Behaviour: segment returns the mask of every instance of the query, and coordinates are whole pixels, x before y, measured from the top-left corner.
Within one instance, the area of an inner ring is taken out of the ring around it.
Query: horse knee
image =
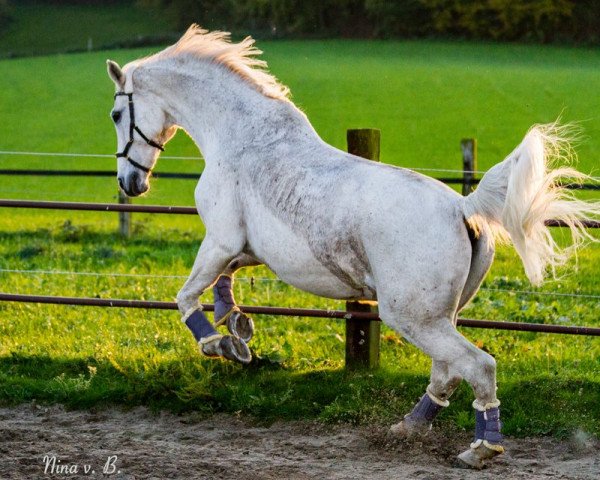
[[[184,287],[177,293],[176,300],[177,305],[180,312],[183,316],[187,315],[191,309],[199,307],[198,296],[191,293]]]
[[[434,361],[432,367],[430,381],[427,391],[443,402],[447,401],[462,380],[462,376],[460,375],[452,368],[448,364]]]

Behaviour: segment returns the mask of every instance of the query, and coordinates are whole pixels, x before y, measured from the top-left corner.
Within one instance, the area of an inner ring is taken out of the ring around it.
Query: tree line
[[[230,29],[283,37],[321,37],[400,38],[435,37],[509,41],[554,42],[597,44],[600,40],[600,0],[138,0],[139,4],[147,8],[160,8],[170,15],[178,28],[184,28],[193,21],[209,27]]]
[[[130,0],[143,9],[157,9],[169,19],[174,29],[182,30],[194,22],[209,28],[218,28],[242,33],[248,32],[261,37],[415,38],[430,37],[550,43],[600,44],[600,0]],[[36,0],[40,2],[58,5],[117,3],[118,0]],[[0,26],[10,20],[11,0],[0,0]]]

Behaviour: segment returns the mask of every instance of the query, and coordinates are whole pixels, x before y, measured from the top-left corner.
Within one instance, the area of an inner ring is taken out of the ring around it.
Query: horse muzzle
[[[135,172],[125,178],[118,176],[118,184],[121,189],[127,196],[132,197],[136,197],[146,192],[149,188],[149,184],[146,176],[142,176]]]

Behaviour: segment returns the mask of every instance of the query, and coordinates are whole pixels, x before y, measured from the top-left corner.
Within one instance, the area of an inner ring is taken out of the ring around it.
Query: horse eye
[[[121,112],[119,111],[113,111],[111,114],[112,119],[115,124],[118,123],[121,118]]]

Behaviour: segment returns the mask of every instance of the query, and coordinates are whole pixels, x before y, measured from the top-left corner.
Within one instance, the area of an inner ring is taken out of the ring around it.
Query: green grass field
[[[79,407],[117,403],[183,410],[240,412],[263,418],[318,418],[329,421],[386,422],[398,419],[425,390],[430,360],[391,331],[383,330],[381,367],[378,371],[352,374],[343,371],[343,324],[333,321],[256,316],[257,334],[251,345],[258,361],[249,368],[200,358],[193,341],[174,312],[44,306],[0,303],[0,402],[16,403],[33,399]],[[564,121],[580,121],[585,134],[578,147],[581,170],[597,173],[600,142],[599,50],[428,42],[288,41],[259,43],[274,73],[292,89],[294,101],[304,110],[324,139],[343,149],[346,128],[375,127],[382,129],[382,161],[398,165],[431,168],[461,168],[460,138],[478,138],[481,169],[487,169],[513,150],[532,123],[553,121],[561,113]],[[204,231],[199,219],[192,217],[134,215],[136,233],[130,242],[116,237],[116,214],[4,210],[0,222],[0,268],[186,276]],[[112,86],[105,73],[106,55],[123,63],[151,51],[140,50],[56,56],[3,61],[0,150],[112,153],[116,140],[108,115],[112,102]],[[464,335],[496,357],[505,429],[511,435],[543,434],[565,435],[578,428],[600,435],[600,341],[592,338],[463,329]],[[482,291],[462,315],[475,318],[598,326],[600,246],[592,246],[580,253],[578,272],[563,271],[534,295],[493,290],[530,290],[513,250],[502,248]],[[0,280],[4,292],[172,300],[184,279],[3,273]],[[2,177],[0,197],[102,201],[113,201],[117,189],[115,179],[52,179]],[[265,268],[243,271],[235,287],[239,302],[250,304],[341,308],[339,303],[304,294],[275,280]],[[16,157],[1,155],[0,168],[114,168],[114,160]],[[142,203],[192,204],[194,181],[158,180]],[[466,428],[473,428],[470,389],[463,384],[440,420]],[[168,155],[198,155],[193,143],[181,133],[167,148]],[[157,170],[201,172],[203,162],[163,160]],[[551,292],[579,294],[583,297],[562,297]]]

